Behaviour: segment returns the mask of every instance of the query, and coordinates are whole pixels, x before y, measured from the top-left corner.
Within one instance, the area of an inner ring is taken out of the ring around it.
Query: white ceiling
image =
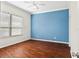
[[[26,11],[33,13],[31,14],[36,13],[45,12],[55,10],[63,9],[64,8],[68,8],[68,2],[66,1],[36,1],[36,3],[39,8],[37,10],[36,6],[34,6],[32,2],[34,1],[8,1],[8,3],[12,4],[20,8],[25,10]],[[39,5],[40,4],[42,5]]]

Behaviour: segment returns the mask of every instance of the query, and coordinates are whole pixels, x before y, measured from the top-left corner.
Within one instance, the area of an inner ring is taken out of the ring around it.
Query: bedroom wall
[[[17,8],[17,7],[10,4],[6,2],[1,2],[0,7],[1,8],[0,11],[7,12],[11,14],[17,15],[23,17],[24,18],[23,21],[24,22],[23,25],[24,25],[23,30],[23,36],[10,37],[6,38],[0,38],[0,48],[10,45],[20,42],[25,41],[23,40],[28,40],[30,37],[30,28],[31,14],[30,13],[23,10],[19,8]]]
[[[69,27],[68,29],[69,25],[69,12],[68,11],[70,10],[67,9],[62,10],[53,11],[49,12],[51,11],[44,13],[33,14],[31,19],[33,20],[31,20],[32,26],[31,24],[32,28],[31,32],[32,36],[31,35],[32,38],[41,39],[50,40],[64,42],[69,42]]]
[[[69,38],[70,42],[69,40],[71,48],[71,52],[76,52],[74,53],[79,52],[79,5],[78,4],[79,2],[70,2],[69,15],[69,20],[70,18],[69,25]]]

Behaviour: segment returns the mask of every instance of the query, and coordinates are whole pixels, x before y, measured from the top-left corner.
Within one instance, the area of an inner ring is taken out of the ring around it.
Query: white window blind
[[[22,18],[18,16],[12,15],[12,35],[22,35],[23,22],[23,18]]]
[[[2,13],[0,11],[0,37],[9,36],[10,26],[10,14]]]
[[[15,15],[2,12],[0,12],[0,37],[9,36],[10,36],[22,35],[23,30],[22,32],[23,28],[23,18],[18,16],[15,16]]]
[[[2,13],[0,13],[0,27],[10,27],[10,14]]]

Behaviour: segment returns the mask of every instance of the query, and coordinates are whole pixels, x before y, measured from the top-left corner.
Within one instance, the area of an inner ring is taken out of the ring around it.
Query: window
[[[0,12],[0,37],[5,37],[3,36],[7,37],[5,36],[11,36],[22,35],[23,25],[23,18],[21,17],[10,14],[6,13]]]
[[[21,17],[19,17],[12,15],[12,26],[11,27],[12,31],[11,35],[21,35],[22,34],[22,30],[23,24],[22,26],[23,22],[23,21]]]
[[[10,26],[10,15],[9,14],[1,13],[0,14],[0,37],[9,36]]]

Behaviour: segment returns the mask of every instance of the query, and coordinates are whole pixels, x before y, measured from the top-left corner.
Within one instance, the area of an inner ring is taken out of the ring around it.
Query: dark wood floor
[[[27,40],[29,41],[25,41],[14,45],[10,46],[0,49],[0,57],[7,58],[5,57],[10,58],[19,58],[17,57],[21,58],[19,57],[24,58],[70,58],[70,48],[67,46],[69,45],[56,43],[45,42],[33,40]]]

